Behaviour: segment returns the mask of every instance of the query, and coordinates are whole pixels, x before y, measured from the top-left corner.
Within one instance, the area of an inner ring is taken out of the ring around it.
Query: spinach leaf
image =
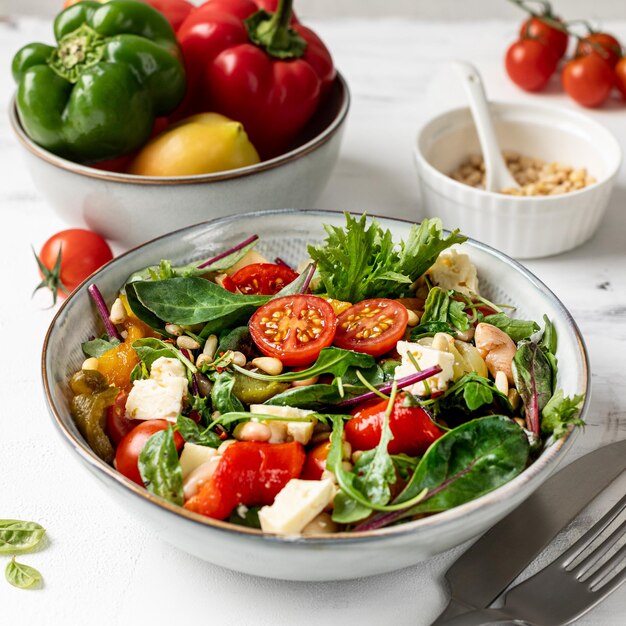
[[[19,563],[15,560],[15,555],[7,565],[5,572],[6,580],[12,585],[18,588],[25,589],[30,588],[42,582],[42,576],[38,570],[30,566]]]
[[[242,352],[248,359],[256,354],[255,345],[250,334],[249,327],[247,326],[239,326],[226,332],[220,337],[216,352],[217,356],[230,350]]]
[[[420,323],[419,325],[413,328],[410,334],[410,341],[416,341],[425,337],[431,337],[440,332],[442,332],[454,336],[457,334],[457,330],[452,326],[446,322],[433,321],[433,322]]]
[[[526,341],[521,343],[513,359],[512,368],[515,385],[522,399],[525,410],[527,429],[539,436],[540,430],[540,415],[553,393],[553,372],[551,364],[541,346],[537,342]]]
[[[170,425],[166,430],[159,431],[150,437],[145,444],[139,455],[138,466],[141,477],[148,491],[171,502],[183,506],[183,483],[182,472],[173,436],[173,429]]]
[[[447,510],[481,496],[510,481],[526,467],[529,455],[529,444],[526,434],[515,422],[505,416],[488,416],[468,422],[448,432],[432,444],[418,465],[409,483],[396,501],[401,502],[408,500],[423,489],[429,490],[424,499],[415,506],[404,512],[400,517],[408,517],[421,513],[432,513]]]
[[[109,338],[107,335],[87,341],[81,345],[83,352],[86,356],[98,358],[104,354],[104,353],[120,344],[119,340],[115,338]]]
[[[545,406],[542,412],[541,431],[545,436],[553,435],[555,439],[558,439],[566,433],[570,425],[577,426],[584,426],[585,423],[579,416],[584,400],[584,395],[575,395],[571,397],[565,397],[562,389],[558,389]]]
[[[511,318],[504,313],[497,313],[483,317],[482,321],[497,327],[504,332],[516,343],[528,338],[538,330],[539,326],[534,321],[517,319]]]
[[[181,361],[186,368],[193,372],[197,371],[195,365],[188,359],[172,344],[167,343],[159,339],[149,337],[138,339],[133,342],[132,347],[149,371],[155,361],[160,357],[175,358]]]
[[[39,543],[45,534],[46,530],[39,524],[34,522],[9,519],[0,519],[0,554],[19,552],[31,549]]]
[[[289,372],[273,376],[250,371],[240,367],[234,366],[237,371],[243,374],[259,380],[279,381],[286,382],[302,380],[323,374],[332,374],[336,377],[343,377],[350,367],[362,369],[368,369],[374,367],[375,359],[370,355],[334,347],[329,347],[321,350],[316,362],[307,369],[296,372]]]
[[[339,403],[343,400],[359,395],[368,391],[363,387],[344,386],[344,395],[342,396],[336,384],[315,384],[310,386],[292,388],[278,394],[267,400],[264,404],[275,406],[289,406],[299,408],[306,408],[316,410]]]
[[[463,332],[469,328],[469,320],[464,310],[464,303],[453,299],[449,296],[454,292],[447,292],[438,287],[432,287],[429,292],[424,307],[424,312],[421,319],[421,325],[432,322],[444,323]]]
[[[230,516],[227,521],[233,524],[250,528],[262,529],[258,515],[260,507],[256,506],[257,507],[237,507]]]
[[[230,372],[224,371],[216,375],[211,394],[211,398],[213,409],[222,413],[241,412],[245,411],[244,407],[240,400],[234,395],[233,390],[235,382],[235,377]]]
[[[208,429],[201,430],[197,423],[193,420],[181,414],[177,416],[176,429],[181,435],[185,441],[195,444],[215,448],[219,447],[222,441],[216,433]]]
[[[135,283],[127,283],[124,289],[129,306],[135,316],[141,321],[154,330],[165,336],[170,336],[165,330],[165,322],[157,317],[155,314],[142,304],[135,290]]]

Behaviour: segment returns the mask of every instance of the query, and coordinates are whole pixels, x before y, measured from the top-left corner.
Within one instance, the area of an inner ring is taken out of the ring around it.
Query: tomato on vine
[[[543,44],[539,39],[527,39],[515,41],[507,51],[505,59],[505,66],[507,73],[513,82],[521,88],[527,91],[538,91],[544,88],[556,69],[559,58],[553,47]]]
[[[557,55],[558,59],[563,57],[567,49],[569,37],[566,27],[561,19],[550,14],[544,14],[542,15],[533,15],[523,22],[519,30],[520,40],[529,39],[537,40],[544,45],[553,49]]]
[[[597,107],[604,103],[609,96],[615,83],[615,75],[610,65],[599,56],[590,54],[573,59],[566,64],[562,73],[562,83],[565,90],[571,98],[583,106],[588,107]]]
[[[597,56],[610,65],[611,68],[615,68],[622,55],[622,48],[620,43],[614,36],[607,33],[599,32],[592,32],[588,35],[580,39],[576,48],[576,57],[591,55]]]

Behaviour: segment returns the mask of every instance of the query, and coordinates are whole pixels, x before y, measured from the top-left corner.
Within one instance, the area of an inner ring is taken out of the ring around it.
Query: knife
[[[578,515],[581,510],[626,469],[626,440],[599,448],[577,459],[550,477],[528,498],[518,507],[483,535],[453,563],[444,576],[449,586],[450,594],[449,605],[430,626],[437,626],[456,616],[476,609],[488,607],[552,540],[560,531]]]

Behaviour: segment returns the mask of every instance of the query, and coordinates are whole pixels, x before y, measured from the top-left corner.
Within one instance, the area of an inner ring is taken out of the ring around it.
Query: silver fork
[[[626,495],[616,505],[574,544],[552,563],[505,594],[503,608],[480,609],[466,613],[445,622],[446,626],[478,626],[495,622],[512,622],[528,624],[535,626],[559,626],[567,624],[582,616],[620,586],[626,579],[626,566],[618,573],[617,569],[626,556],[626,544],[622,546],[604,563],[599,562],[622,537],[626,536],[626,519],[597,545],[590,549],[590,545],[620,514],[626,507]]]

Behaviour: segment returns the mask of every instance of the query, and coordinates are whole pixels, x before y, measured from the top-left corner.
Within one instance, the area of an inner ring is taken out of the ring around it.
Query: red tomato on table
[[[303,445],[297,442],[274,444],[254,442],[236,442],[226,449],[211,479],[203,484],[197,494],[188,500],[184,505],[186,509],[216,519],[226,519],[238,505],[253,506],[270,505],[289,480],[299,477],[305,460]]]
[[[535,15],[524,21],[520,28],[519,34],[521,39],[536,39],[544,45],[553,48],[559,59],[563,57],[567,49],[569,36],[565,30],[561,30],[556,26],[563,23],[559,17]]]
[[[618,62],[622,55],[622,48],[620,42],[613,36],[607,33],[598,32],[590,34],[579,41],[576,48],[576,57],[589,55],[593,55],[597,56],[614,68]]]
[[[604,103],[609,96],[615,83],[615,75],[610,65],[599,56],[590,54],[569,61],[565,66],[562,73],[562,79],[563,87],[570,97],[583,106],[588,107],[597,107]]]
[[[279,292],[288,284],[298,278],[299,274],[290,268],[284,265],[268,263],[256,263],[245,266],[232,275],[232,281],[241,293],[249,295],[273,295]]]
[[[445,433],[432,421],[427,411],[420,407],[406,405],[406,394],[398,394],[388,422],[394,438],[389,442],[388,449],[389,454],[407,454],[413,456],[422,455],[432,443]],[[380,441],[383,421],[388,404],[387,400],[374,399],[356,407],[351,413],[354,417],[345,424],[345,437],[354,450],[367,450],[375,448]]]
[[[380,356],[393,349],[398,341],[404,336],[408,321],[408,311],[403,305],[393,300],[382,298],[365,300],[352,306],[342,313],[338,318],[334,344],[338,347],[368,354],[375,356]]]
[[[527,91],[538,91],[545,87],[556,68],[559,58],[555,50],[536,39],[520,39],[512,44],[507,51],[505,58],[505,66],[507,73],[513,82],[521,88]]]
[[[311,295],[295,295],[276,298],[259,308],[253,315],[249,323],[250,334],[259,350],[267,356],[279,358],[285,365],[296,366],[309,364],[315,361],[322,349],[332,344],[337,323],[337,318],[331,305],[325,299]]]

